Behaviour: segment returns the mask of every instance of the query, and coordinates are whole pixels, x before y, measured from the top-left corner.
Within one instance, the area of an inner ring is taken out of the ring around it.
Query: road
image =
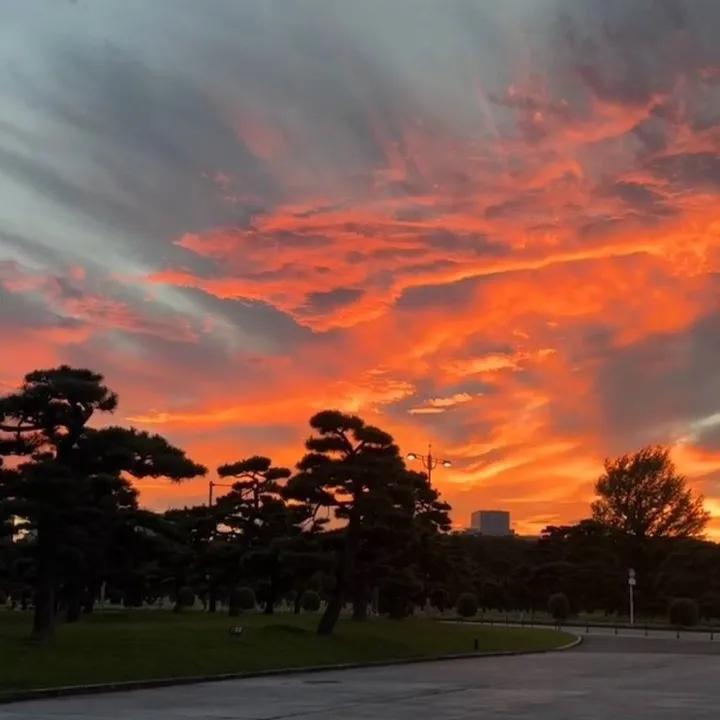
[[[709,720],[717,718],[720,699],[720,641],[677,640],[671,635],[655,638],[590,635],[579,649],[558,653],[444,662],[237,681],[85,697],[40,701],[0,706],[0,720],[234,720],[390,720],[577,720]]]

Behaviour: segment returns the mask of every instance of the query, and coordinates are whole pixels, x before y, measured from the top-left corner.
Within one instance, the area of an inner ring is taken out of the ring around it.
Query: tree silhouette
[[[288,483],[288,497],[301,501],[312,508],[321,506],[332,508],[337,519],[345,523],[345,531],[335,573],[335,587],[318,626],[318,634],[330,634],[334,629],[354,578],[359,553],[361,549],[363,529],[371,525],[375,517],[392,503],[391,489],[397,477],[405,471],[404,464],[392,437],[386,432],[366,424],[361,418],[334,410],[319,412],[311,418],[310,425],[314,433],[306,442],[307,453],[298,465],[299,472]]]
[[[598,480],[595,487],[598,498],[592,505],[593,518],[600,523],[639,540],[655,537],[698,537],[702,536],[709,520],[709,513],[704,509],[702,496],[695,496],[684,477],[677,473],[668,448],[648,446],[633,454],[625,455],[615,459],[607,459],[604,464],[605,472]]]
[[[20,462],[15,469],[0,476],[0,495],[7,510],[23,520],[21,527],[33,533],[36,564],[35,607],[32,637],[39,641],[50,641],[54,632],[59,563],[63,553],[76,557],[78,529],[134,504],[134,499],[127,478],[164,477],[179,480],[205,474],[205,468],[190,461],[181,450],[172,446],[160,436],[118,427],[95,429],[88,424],[96,414],[114,412],[119,398],[105,385],[103,376],[90,370],[62,366],[56,369],[38,370],[27,374],[19,390],[0,398],[0,428],[2,453]],[[81,569],[74,563],[75,576]]]
[[[260,581],[262,590],[259,599],[266,614],[272,614],[279,595],[290,580],[283,563],[284,551],[289,539],[300,532],[300,525],[305,518],[302,507],[288,507],[282,494],[284,483],[292,472],[287,468],[273,466],[271,459],[263,456],[254,456],[240,461],[220,466],[217,471],[221,478],[235,478],[231,491],[218,500],[218,507],[223,517],[222,522],[234,532],[237,540],[242,546],[242,567],[245,574],[252,579]]]

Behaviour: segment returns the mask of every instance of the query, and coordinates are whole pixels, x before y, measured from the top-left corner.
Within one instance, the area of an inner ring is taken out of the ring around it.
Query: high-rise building
[[[500,536],[508,535],[512,534],[510,519],[510,512],[502,510],[480,510],[472,513],[471,518],[471,530],[485,535]]]

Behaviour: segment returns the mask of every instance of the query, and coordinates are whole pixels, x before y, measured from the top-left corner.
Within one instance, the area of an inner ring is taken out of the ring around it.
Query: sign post
[[[629,621],[631,626],[635,625],[634,624],[634,589],[636,585],[636,574],[634,568],[629,568],[628,571],[629,604]]]

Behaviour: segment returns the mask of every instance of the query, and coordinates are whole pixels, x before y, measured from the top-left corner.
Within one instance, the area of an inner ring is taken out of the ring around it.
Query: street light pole
[[[452,464],[450,460],[435,457],[432,453],[432,447],[429,443],[427,455],[410,452],[406,457],[411,460],[420,460],[428,475],[428,482],[432,483],[432,472],[436,467],[441,466],[446,468],[451,467]]]
[[[220,483],[209,480],[208,483],[208,507],[212,507],[213,503],[214,495],[214,487],[220,487],[231,488],[233,484]]]
[[[632,627],[634,624],[634,589],[636,585],[636,571],[631,567],[628,571],[629,604],[629,623]]]

